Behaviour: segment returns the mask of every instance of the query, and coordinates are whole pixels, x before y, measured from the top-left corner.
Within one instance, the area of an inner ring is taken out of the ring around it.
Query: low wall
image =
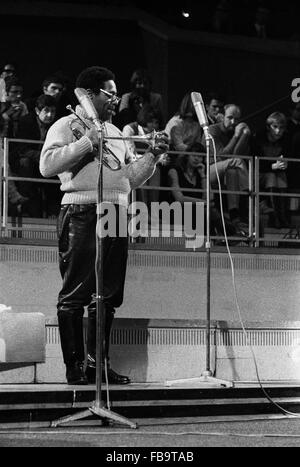
[[[116,319],[111,338],[111,363],[115,370],[130,376],[133,382],[158,382],[162,383],[185,378],[197,378],[206,368],[206,322],[197,320],[152,320]],[[300,381],[300,323],[278,323],[276,327],[271,323],[248,323],[247,336],[233,323],[211,322],[211,354],[210,368],[216,377],[229,381],[247,381],[256,382],[258,377],[263,381]],[[58,328],[55,320],[46,324],[46,358],[44,363],[28,364],[0,364],[0,384],[65,383],[65,369],[62,358]],[[254,352],[258,368],[257,376],[252,352]]]
[[[147,319],[206,319],[207,288],[206,283],[206,252],[187,252],[130,250],[129,255],[124,301],[123,305],[117,312],[117,317],[122,318]],[[289,322],[300,321],[300,260],[298,255],[255,254],[237,253],[233,255],[235,271],[235,282],[242,319],[249,322]],[[56,247],[47,247],[0,245],[0,302],[12,307],[15,312],[41,312],[49,319],[56,317],[56,302],[61,283],[57,262],[58,258]],[[225,321],[239,321],[233,287],[232,273],[228,256],[224,253],[213,253],[211,257],[211,319]]]
[[[207,297],[206,282],[206,255],[202,252],[184,252],[131,250],[129,256],[124,305],[118,310],[112,335],[111,358],[115,370],[129,374],[135,382],[152,382],[199,376],[206,367],[206,353],[205,326]],[[232,274],[228,257],[223,253],[213,253],[212,257],[211,274],[211,306],[212,332],[211,367],[218,378],[241,381],[256,381],[257,377],[252,353],[248,344],[252,346],[257,359],[260,379],[281,381],[300,380],[300,284],[300,263],[298,255],[234,254],[235,281],[241,315],[247,330],[247,339],[243,332],[233,292]],[[46,247],[0,245],[0,270],[1,296],[0,302],[11,307],[15,313],[42,313],[46,319],[46,363],[29,364],[25,367],[21,364],[0,364],[0,383],[65,382],[65,370],[62,360],[56,317],[56,299],[60,284],[56,248]]]

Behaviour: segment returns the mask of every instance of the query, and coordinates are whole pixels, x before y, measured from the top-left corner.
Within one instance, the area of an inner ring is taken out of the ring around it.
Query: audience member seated
[[[3,69],[0,75],[0,102],[5,102],[6,100],[6,81],[12,78],[12,77],[16,77],[16,70],[14,65],[12,64],[6,64],[3,68]]]
[[[171,131],[173,127],[174,126],[179,122],[181,121],[180,113],[182,104],[182,101],[181,101],[178,109],[174,115],[170,118],[166,124],[164,131],[170,139],[171,135]]]
[[[222,122],[224,118],[224,100],[219,94],[212,92],[207,95],[206,102],[206,109],[209,125],[211,125]]]
[[[210,143],[210,168],[211,184],[214,189],[218,189],[217,176],[217,170],[221,181],[224,182],[225,186],[228,191],[249,191],[248,169],[246,161],[238,157],[241,155],[249,155],[249,144],[250,130],[246,123],[240,122],[241,118],[241,112],[240,107],[234,104],[225,105],[225,114],[222,122],[209,126],[209,132],[215,141],[217,163],[215,164],[212,145]],[[247,215],[248,197],[232,193],[227,195],[227,206],[231,222],[236,226],[238,233],[247,237],[248,227],[245,223]],[[204,136],[201,144],[205,144]]]
[[[25,116],[28,112],[27,106],[22,100],[23,91],[23,87],[17,78],[13,77],[6,81],[6,101],[0,103],[0,132],[2,137],[7,137],[11,138],[15,137],[17,130],[19,121],[21,117]]]
[[[169,177],[169,185],[174,189],[171,193],[171,202],[177,201],[183,204],[186,203],[206,202],[206,169],[203,156],[201,153],[202,146],[197,143],[191,146],[191,154],[180,155],[174,167],[170,168],[168,175]],[[210,204],[210,208],[211,226],[210,231],[212,235],[224,235],[224,231],[220,214],[214,204],[213,195],[211,195]],[[227,234],[231,236],[238,235],[234,225],[229,222],[226,222]],[[195,229],[195,219],[193,219],[193,226]],[[193,211],[193,216],[195,216],[196,210]],[[189,190],[204,190],[202,191],[191,191]]]
[[[16,185],[15,181],[9,179],[8,184],[8,215],[11,216],[21,216],[23,211],[24,206],[28,203],[29,199],[20,194]],[[16,174],[13,174],[11,170],[9,164],[8,167],[8,176],[13,176]]]
[[[0,77],[5,80],[8,78],[17,77],[16,72],[16,66],[11,63],[7,63],[9,64],[4,65],[3,69],[2,69]]]
[[[134,93],[143,99],[144,102],[150,102],[151,106],[160,112],[163,117],[164,113],[163,108],[163,103],[161,94],[152,91],[152,86],[151,79],[148,73],[145,69],[138,69],[133,72],[131,79],[130,78],[131,91],[122,95],[121,100],[119,107],[119,112],[122,112],[124,109],[129,107],[129,99],[132,93]],[[131,121],[136,121],[136,118],[133,120]]]
[[[71,105],[74,109],[78,103],[78,101],[74,93],[74,89],[72,85],[71,86],[71,81],[69,77],[62,71],[56,71],[53,75],[52,79],[55,79],[56,86],[59,85],[59,90],[61,85],[63,86],[62,90],[57,93],[59,94],[52,96],[56,98],[56,116],[55,120],[57,120],[64,116],[70,115],[70,111],[67,108],[68,105]],[[44,94],[48,95],[52,95],[48,87],[48,92],[44,90]]]
[[[135,137],[133,136],[143,137],[149,134],[154,131],[158,132],[161,128],[162,121],[162,117],[160,113],[149,104],[147,104],[142,107],[138,113],[136,120],[124,126],[123,131],[123,136],[126,137]],[[131,151],[139,158],[138,149],[145,149],[145,143],[147,147],[146,141],[126,141]]]
[[[69,115],[70,112],[66,109],[66,105],[74,105],[77,99],[71,98],[67,89],[67,78],[60,73],[55,73],[52,75],[50,75],[43,80],[42,87],[42,91],[44,95],[50,96],[54,98],[56,102],[56,120],[64,116]],[[32,97],[26,101],[30,112],[34,112],[35,110],[36,99],[40,96],[41,91],[40,90],[36,93]]]
[[[206,102],[206,107],[207,117],[210,125],[213,124],[218,123],[224,119],[223,110],[224,112],[224,100],[219,94],[214,92],[207,93]],[[170,137],[171,135],[171,129],[181,120],[180,113],[180,108],[167,123],[165,129],[166,134]]]
[[[171,135],[171,131],[174,126],[181,121],[180,112],[179,110],[178,112],[171,117],[167,123],[164,131],[168,135],[169,139]]]
[[[177,189],[171,192],[173,199],[182,203],[189,202],[203,201],[205,199],[206,181],[206,174],[204,160],[204,156],[200,153],[197,154],[193,152],[192,154],[188,154],[180,155],[177,159],[175,166],[169,169],[168,173],[169,181],[169,186]],[[202,192],[186,191],[184,189],[189,189],[205,190]]]
[[[277,228],[287,227],[289,223],[286,215],[287,209],[287,198],[275,196],[275,193],[285,193],[288,187],[287,178],[287,163],[283,157],[289,157],[289,149],[290,145],[287,130],[287,120],[284,114],[278,112],[274,112],[266,119],[266,127],[255,135],[253,139],[253,155],[260,157],[260,190],[269,192],[270,196],[266,197],[266,201],[268,202],[271,209],[269,226]],[[278,158],[276,160],[265,160],[266,157]]]
[[[137,116],[137,120],[127,125],[123,129],[123,137],[133,137],[135,136],[142,137],[149,135],[154,131],[159,131],[162,127],[162,117],[161,113],[150,105],[147,104],[142,107]],[[149,146],[149,142],[145,141],[136,142],[132,141],[127,141],[130,151],[134,154],[136,158],[143,157],[143,150],[146,150]],[[158,190],[141,190],[141,193],[138,189],[137,195],[141,195],[141,200],[148,203],[159,201],[160,194]],[[156,167],[155,171],[151,178],[147,182],[147,186],[160,186],[161,178],[161,162]],[[140,154],[137,153],[140,149]]]
[[[43,94],[36,99],[35,111],[31,112],[27,115],[20,119],[18,131],[16,137],[20,139],[39,141],[44,142],[48,129],[55,120],[56,110],[56,99],[52,96]],[[19,191],[30,200],[25,207],[27,212],[30,217],[42,217],[44,211],[49,218],[58,214],[61,196],[60,195],[59,186],[55,184],[44,184],[25,182],[19,182]],[[21,177],[32,178],[40,178],[39,163],[41,145],[30,143],[15,143],[13,154],[14,161],[12,162],[16,167],[16,169]]]
[[[5,79],[5,100],[0,103],[0,151],[1,155],[0,170],[2,170],[3,162],[3,156],[4,138],[7,137],[11,138],[15,136],[20,117],[27,113],[27,106],[21,101],[23,88],[16,77],[12,76],[15,71],[8,69],[9,65],[5,65],[2,75]],[[23,205],[27,204],[28,198],[20,193],[19,192],[14,180],[8,180],[8,215],[15,215],[20,214]],[[8,176],[14,176],[15,174],[12,170],[8,161]],[[11,148],[11,143],[9,146],[9,152]]]
[[[128,106],[121,111],[120,111],[113,117],[113,121],[114,125],[118,127],[122,131],[125,126],[137,120],[137,115],[144,105],[150,105],[150,101],[148,97],[144,97],[139,95],[135,90],[129,95]]]
[[[173,125],[170,131],[170,149],[176,151],[184,152],[186,151],[190,151],[190,148],[196,143],[202,144],[201,143],[203,131],[199,124],[193,103],[192,104],[191,94],[189,91],[184,97],[181,103],[178,122]]]

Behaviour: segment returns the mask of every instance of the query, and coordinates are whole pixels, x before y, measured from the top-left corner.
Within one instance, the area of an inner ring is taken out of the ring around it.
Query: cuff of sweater
[[[154,165],[157,161],[157,156],[154,155],[152,151],[151,153],[150,151],[144,154],[145,159],[149,164],[150,165],[151,165],[151,161]]]
[[[80,152],[81,153],[85,154],[93,151],[93,146],[91,141],[87,136],[83,136],[81,139],[76,142],[76,145],[78,149]]]

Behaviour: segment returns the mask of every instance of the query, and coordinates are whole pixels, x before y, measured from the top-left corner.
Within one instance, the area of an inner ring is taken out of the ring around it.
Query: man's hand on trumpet
[[[155,136],[153,141],[151,145],[150,146],[150,152],[155,155],[156,162],[164,161],[163,160],[164,158],[169,149],[169,139],[166,133],[162,133],[160,132]]]
[[[166,152],[167,153],[169,149],[169,139],[166,133],[162,132],[153,132],[153,137],[143,138],[143,141],[148,142],[149,146],[148,151],[152,153],[155,157],[155,163],[161,162],[163,164],[167,156]],[[98,142],[99,142],[97,130],[93,127],[86,130],[84,135],[89,138],[92,143],[94,150],[98,150]],[[121,138],[114,138],[117,139],[123,139]]]
[[[86,136],[89,138],[92,143],[94,149],[98,149],[99,139],[98,133],[95,127],[94,126],[91,128],[86,130],[85,135]]]

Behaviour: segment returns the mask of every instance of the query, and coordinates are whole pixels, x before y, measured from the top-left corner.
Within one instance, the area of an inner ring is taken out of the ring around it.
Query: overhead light
[[[190,13],[188,11],[184,10],[182,12],[182,16],[187,19],[190,18]]]

